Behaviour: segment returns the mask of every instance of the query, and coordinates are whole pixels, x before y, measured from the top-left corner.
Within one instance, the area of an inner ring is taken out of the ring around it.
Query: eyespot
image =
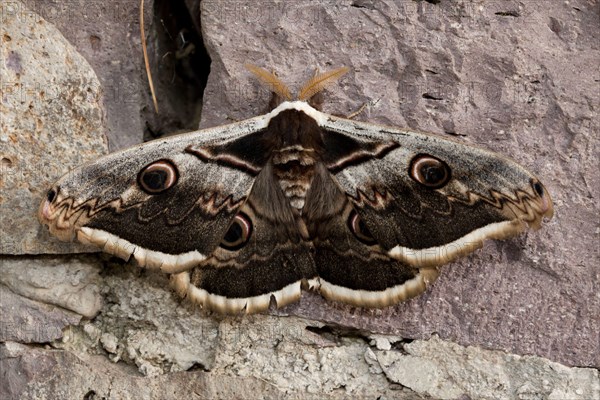
[[[238,250],[248,243],[252,233],[252,223],[249,217],[243,213],[238,213],[234,218],[220,244],[222,248],[233,251]]]
[[[168,160],[160,160],[152,163],[143,168],[138,175],[138,184],[147,194],[159,194],[165,191],[175,185],[178,179],[178,173],[174,164]]]
[[[349,216],[348,220],[348,224],[349,228],[358,240],[365,244],[370,246],[378,243],[374,238],[356,211],[353,209]]]
[[[431,189],[437,189],[442,187],[450,181],[451,175],[451,171],[446,163],[434,157],[428,155],[418,154],[412,161],[410,165],[410,176],[417,182]]]
[[[541,197],[545,196],[544,195],[544,190],[543,186],[540,182],[536,181],[532,181],[532,184],[533,188],[537,194]]]
[[[52,189],[50,189],[47,193],[47,195],[46,195],[48,203],[52,203],[55,199],[57,194],[56,190]]]

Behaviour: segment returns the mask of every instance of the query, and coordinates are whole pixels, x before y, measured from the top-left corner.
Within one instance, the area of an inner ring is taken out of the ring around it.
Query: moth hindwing
[[[270,113],[229,125],[161,139],[112,154],[63,176],[49,191],[39,210],[39,219],[59,238],[97,244],[102,250],[125,259],[134,258],[141,266],[171,273],[174,290],[208,308],[227,313],[250,313],[267,309],[272,304],[281,307],[300,298],[302,289],[313,289],[329,299],[365,307],[386,307],[421,293],[438,276],[438,267],[480,247],[485,239],[501,239],[520,233],[528,226],[539,227],[544,216],[552,217],[552,202],[544,186],[531,173],[507,157],[438,136],[335,117],[317,110],[315,96],[328,84],[347,71],[341,70],[315,75],[301,91],[301,100],[289,101],[289,91],[274,74],[262,70],[256,75],[271,86],[279,103]]]

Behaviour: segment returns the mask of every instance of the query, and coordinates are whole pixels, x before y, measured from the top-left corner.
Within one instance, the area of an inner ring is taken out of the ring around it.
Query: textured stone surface
[[[201,38],[195,32],[193,21],[182,17],[189,13],[180,1],[144,1],[146,42],[159,112],[155,112],[150,93],[143,57],[139,23],[139,1],[132,0],[92,1],[87,2],[24,0],[28,7],[56,26],[70,43],[83,55],[93,68],[104,90],[108,142],[110,150],[114,151],[142,142],[145,135],[150,138],[183,130],[194,130],[198,125],[202,93],[210,64],[203,50]]]
[[[28,299],[11,291],[6,287],[0,284],[0,342],[13,341],[24,343],[47,343],[59,339],[63,336],[62,332],[65,327],[71,325],[75,325],[81,320],[81,316],[57,307]]]
[[[17,257],[1,257],[0,262],[0,282],[8,287],[14,292],[32,299],[60,306],[92,319],[98,312],[102,305],[102,299],[100,295],[100,278],[98,274],[99,263],[92,258],[86,257],[81,260],[71,257],[47,257],[39,258]]]
[[[434,337],[428,341],[416,341],[402,346],[407,354],[402,354],[395,350],[375,352],[375,357],[389,380],[410,388],[420,394],[440,398],[463,398],[492,399],[507,398],[532,399],[539,398],[559,400],[568,399],[600,399],[600,377],[597,369],[570,368],[536,357],[529,356],[523,357],[496,351],[482,351],[478,348],[464,347]]]
[[[600,313],[598,171],[598,4],[581,1],[565,3],[504,2],[414,2],[371,1],[267,2],[204,2],[202,25],[214,68],[206,94],[203,127],[250,117],[264,111],[269,95],[257,87],[243,67],[246,61],[273,69],[294,88],[311,75],[314,66],[323,70],[346,64],[354,71],[328,93],[325,111],[345,115],[368,101],[368,108],[358,118],[465,137],[460,139],[508,154],[539,174],[555,199],[556,217],[540,231],[505,242],[493,242],[469,258],[445,267],[437,283],[421,297],[387,310],[363,310],[327,302],[307,292],[300,303],[273,314],[234,319],[207,315],[180,301],[167,287],[166,277],[120,263],[102,269],[99,284],[104,301],[100,314],[69,329],[63,328],[78,319],[51,307],[45,316],[43,306],[2,290],[1,340],[39,343],[61,338],[44,348],[8,342],[0,345],[0,399],[107,398],[243,398],[259,392],[263,398],[486,398],[598,398],[598,371],[590,368],[568,368],[543,359],[481,349],[488,348],[543,356],[567,365],[600,367]],[[116,73],[107,66],[121,53],[136,58],[127,48],[137,40],[137,15],[116,18],[90,4],[84,16],[82,3],[51,3],[59,12],[30,1],[39,12],[53,18],[105,79]],[[49,268],[15,269],[4,277],[25,295],[67,286],[80,278],[64,261],[53,267],[52,258],[38,258]],[[110,3],[113,10],[136,10],[137,0]],[[400,338],[430,338],[434,332],[444,339],[479,347],[464,347],[437,339],[409,341]],[[3,242],[18,241],[27,228],[19,228],[2,237]],[[11,160],[2,162],[2,199],[6,185]],[[38,190],[32,174],[21,179],[24,190]],[[123,69],[121,79],[134,79],[134,60]],[[51,30],[46,47],[63,40],[59,32]],[[112,109],[133,110],[107,96]],[[110,35],[123,33],[115,25],[127,25],[121,44]],[[34,263],[29,259],[9,258],[26,268]],[[70,153],[61,150],[62,160],[79,163]],[[140,118],[135,109],[128,126],[135,128]],[[39,320],[46,324],[39,332],[28,329]],[[61,80],[74,66],[55,71]],[[40,137],[48,150],[56,144],[47,137]],[[14,330],[5,321],[23,324],[26,329]],[[14,207],[0,217],[22,211]],[[2,108],[8,92],[3,83]],[[48,238],[37,238],[49,249]],[[29,108],[19,109],[26,118]]]
[[[49,2],[37,0],[24,0],[26,7],[57,27],[68,41],[89,63],[96,73],[104,93],[106,118],[105,131],[111,151],[140,143],[143,138],[144,123],[140,111],[142,107],[151,105],[146,98],[147,82],[144,78],[144,64],[142,56],[139,23],[139,1],[117,0],[108,3],[100,1],[79,2],[71,1],[57,1]],[[146,6],[151,9],[152,1]]]
[[[277,398],[279,391],[268,383],[257,379],[223,376],[217,381],[211,380],[209,375],[201,371],[171,374],[155,378],[146,378],[138,376],[131,368],[121,364],[112,364],[102,356],[78,357],[69,352],[28,347],[20,344],[10,342],[0,345],[0,370],[5,371],[0,378],[0,398],[8,400],[17,399],[104,399],[108,400],[135,399],[150,399],[213,398],[239,398],[249,393],[262,393],[263,398]]]
[[[168,289],[168,279],[165,275],[143,271],[133,266],[114,265],[104,272],[103,289],[105,304],[102,313],[83,328],[84,339],[76,332],[62,345],[71,348],[79,348],[98,347],[107,352],[110,358],[115,362],[120,360],[137,365],[141,373],[152,376],[169,372],[183,371],[193,367],[207,369],[213,367],[218,333],[218,321],[196,317],[197,309],[190,307],[182,306],[178,297]]]
[[[42,198],[55,180],[75,166],[104,154],[107,150],[103,133],[104,127],[100,85],[93,71],[83,57],[77,53],[54,27],[16,2],[2,2],[0,38],[2,42],[0,76],[2,91],[0,130],[0,254],[70,253],[90,249],[78,245],[66,244],[53,240],[37,220],[37,210]]]
[[[441,277],[425,295],[396,307],[378,311],[362,310],[323,301],[319,296],[305,295],[300,304],[289,307],[285,312],[372,331],[425,339],[435,332],[464,344],[472,344],[524,354],[535,354],[571,365],[600,367],[600,262],[599,245],[600,184],[598,152],[599,140],[600,73],[597,66],[600,61],[598,21],[599,3],[583,1],[565,3],[513,2],[403,2],[383,1],[265,2],[259,7],[248,1],[225,2],[202,1],[202,21],[207,49],[213,61],[205,98],[202,126],[206,127],[263,113],[269,95],[256,86],[243,65],[248,62],[275,70],[294,89],[310,76],[314,67],[324,70],[344,65],[352,69],[338,87],[331,88],[324,107],[328,113],[347,114],[369,101],[366,112],[356,118],[453,136],[508,155],[538,174],[554,198],[556,217],[540,231],[503,242],[490,243],[470,257],[444,267]]]
[[[109,362],[106,357],[73,351],[41,349],[10,342],[0,345],[0,369],[7,372],[0,376],[0,398],[8,399],[82,398],[86,395],[109,399],[175,399],[195,395],[199,398],[299,398],[318,399],[375,398],[388,399],[449,398],[598,399],[600,384],[597,370],[567,367],[536,357],[520,357],[499,352],[468,348],[435,339],[404,344],[394,337],[364,337],[355,332],[346,333],[324,328],[303,319],[259,315],[244,319],[226,318],[220,322],[216,347],[217,359],[210,371],[197,370],[150,377],[142,377],[126,364]]]

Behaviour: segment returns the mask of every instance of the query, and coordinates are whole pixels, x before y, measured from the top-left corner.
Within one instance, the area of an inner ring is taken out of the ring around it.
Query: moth
[[[112,154],[74,170],[60,179],[48,192],[39,209],[39,218],[57,238],[95,244],[106,252],[128,260],[133,257],[140,266],[169,273],[175,291],[209,309],[224,313],[255,313],[271,307],[281,307],[298,300],[303,290],[315,290],[327,299],[362,307],[386,307],[422,293],[438,276],[438,267],[479,248],[485,239],[504,239],[524,231],[527,227],[539,228],[544,217],[552,218],[553,210],[551,198],[539,180],[516,162],[492,152],[438,136],[338,117],[320,112],[322,90],[348,71],[344,68],[312,76],[293,101],[288,88],[272,73],[251,65],[250,70],[273,90],[272,111],[264,115],[227,125],[152,141]]]

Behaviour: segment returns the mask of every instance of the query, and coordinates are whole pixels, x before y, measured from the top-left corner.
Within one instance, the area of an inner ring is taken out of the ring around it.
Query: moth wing
[[[246,201],[239,211],[235,226],[226,234],[230,245],[217,247],[209,257],[193,269],[173,276],[172,280],[177,293],[209,309],[230,314],[259,312],[268,308],[274,300],[278,308],[300,299],[302,287],[310,286],[312,281],[317,277],[310,245],[299,231],[297,218],[292,211],[291,207],[280,186],[274,181],[271,163],[267,163],[258,176]]]
[[[327,299],[345,302],[357,306],[382,308],[415,296],[424,291],[429,283],[433,282],[439,274],[436,268],[419,269],[400,261],[393,257],[359,226],[357,208],[322,163],[318,167],[307,196],[303,214],[307,221],[307,228],[314,245],[313,257],[319,278],[318,291]]]
[[[361,221],[376,241],[391,257],[416,268],[433,267],[444,264],[481,246],[484,239],[502,239],[523,231],[529,225],[538,228],[543,217],[552,215],[552,202],[544,187],[535,176],[512,160],[489,151],[432,135],[332,117],[327,117],[322,123],[326,152],[324,162],[360,217]]]
[[[234,124],[170,137],[153,141],[111,154],[92,163],[73,170],[57,182],[40,208],[40,220],[49,226],[52,233],[64,240],[72,240],[75,235],[80,241],[98,245],[106,252],[128,259],[133,256],[141,266],[160,269],[165,272],[174,272],[188,269],[205,259],[217,248],[233,219],[247,198],[257,175],[266,163],[268,152],[259,139],[267,123],[261,116]],[[166,190],[151,191],[153,185],[168,185]]]

